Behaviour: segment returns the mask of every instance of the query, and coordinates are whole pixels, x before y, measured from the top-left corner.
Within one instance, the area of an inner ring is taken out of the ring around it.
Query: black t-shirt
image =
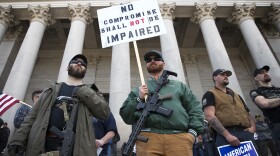
[[[214,94],[210,91],[208,91],[203,95],[202,100],[202,109],[204,110],[205,107],[210,106],[215,106],[215,99]],[[249,112],[250,112],[250,111],[242,97],[239,95],[238,95],[242,102],[246,111]],[[234,97],[234,93],[231,89],[227,88],[226,90],[226,94],[231,95],[233,97]]]
[[[262,96],[267,99],[280,98],[280,88],[272,86],[273,87],[258,87],[257,89],[250,91],[250,96],[254,103],[255,98],[258,96]],[[274,108],[270,108],[268,109],[262,108],[257,105],[263,112],[264,116],[268,117],[269,121],[273,123],[279,123],[280,121],[280,106]]]
[[[57,104],[61,102],[58,100],[56,100],[54,106],[52,107],[50,116],[49,121],[48,129],[52,127],[53,126],[57,127],[58,129],[63,130],[63,128],[65,128],[64,114],[63,110],[55,106]],[[60,90],[58,94],[58,98],[60,96],[65,96],[72,97],[72,92],[75,87],[78,87],[76,86],[70,86],[63,82]]]

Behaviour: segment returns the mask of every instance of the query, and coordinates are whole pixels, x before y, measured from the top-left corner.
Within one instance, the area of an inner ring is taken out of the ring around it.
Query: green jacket
[[[44,148],[46,132],[47,130],[51,109],[56,99],[60,89],[61,84],[54,83],[47,89],[43,92],[36,104],[32,110],[27,116],[24,121],[21,125],[20,129],[16,132],[11,141],[9,146],[14,145],[21,145],[22,147],[26,147],[26,156],[37,156],[42,153],[45,153]],[[78,89],[77,93],[77,97],[80,102],[77,121],[75,141],[74,148],[73,156],[96,156],[95,138],[94,133],[92,120],[92,116],[100,119],[105,120],[109,115],[110,110],[108,104],[102,96],[101,92],[92,90],[89,86],[83,86]]]
[[[167,99],[162,101],[162,107],[172,109],[173,113],[168,117],[155,113],[151,113],[149,117],[146,120],[145,125],[145,129],[149,129],[151,132],[160,133],[170,133],[178,131],[180,132],[183,131],[190,132],[195,135],[203,133],[203,121],[204,117],[201,106],[200,102],[198,102],[195,96],[192,92],[186,85],[179,81],[173,80],[169,80],[169,83],[162,87],[159,92],[160,95],[165,95],[170,93],[174,94],[173,95],[172,99]],[[132,124],[136,123],[138,119],[141,114],[136,108],[139,102],[138,94],[139,88],[136,88],[131,91],[123,105],[120,109],[120,114],[122,118],[126,124]],[[150,77],[147,83],[149,89],[149,93],[155,90],[156,86],[156,80]]]

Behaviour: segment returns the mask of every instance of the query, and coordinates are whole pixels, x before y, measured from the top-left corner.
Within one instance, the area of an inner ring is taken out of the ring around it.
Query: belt
[[[236,125],[234,126],[226,126],[225,128],[229,130],[238,131],[242,131],[248,128],[240,125]]]
[[[186,131],[180,130],[176,130],[164,129],[150,128],[145,128],[140,131],[142,132],[149,132],[163,134],[173,134],[182,133],[186,133]]]

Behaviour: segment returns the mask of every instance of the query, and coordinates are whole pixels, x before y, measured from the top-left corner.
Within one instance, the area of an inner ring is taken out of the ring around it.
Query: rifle
[[[144,126],[146,119],[150,114],[152,112],[158,113],[165,116],[168,116],[174,111],[169,109],[161,107],[159,106],[162,104],[162,100],[166,99],[170,99],[172,98],[172,94],[168,94],[164,96],[159,96],[159,92],[160,88],[169,82],[168,78],[169,74],[177,77],[177,73],[166,70],[164,70],[162,74],[158,80],[157,83],[156,89],[152,92],[148,98],[146,103],[144,103],[140,102],[137,107],[138,110],[143,110],[141,115],[136,124],[134,129],[130,135],[128,141],[123,144],[121,149],[122,153],[123,156],[130,156],[132,152],[134,144],[135,144],[137,140],[138,140],[142,141],[146,143],[148,140],[148,138],[143,136],[139,136],[140,133]]]
[[[63,142],[62,147],[59,153],[60,156],[72,156],[75,139],[75,129],[77,118],[78,112],[79,100],[78,99],[65,96],[60,96],[56,98],[61,101],[63,103],[73,104],[73,107],[71,113],[70,119],[66,121],[66,127],[65,131],[60,131],[57,127],[53,126],[48,130],[52,132],[55,134],[61,139],[63,139]],[[65,111],[64,113],[66,113]]]

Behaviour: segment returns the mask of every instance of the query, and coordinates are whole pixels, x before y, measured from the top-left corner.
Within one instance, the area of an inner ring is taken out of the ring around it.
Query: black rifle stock
[[[75,139],[75,131],[74,129],[76,125],[77,118],[78,112],[79,101],[78,99],[64,96],[58,96],[60,97],[56,98],[62,102],[73,104],[73,107],[71,113],[70,119],[67,121],[66,122],[66,130],[65,128],[64,132],[60,131],[57,127],[53,126],[50,129],[50,131],[57,135],[59,138],[63,138],[63,142],[61,150],[59,151],[59,155],[62,156],[72,156]]]
[[[133,131],[132,132],[129,137],[129,140],[123,144],[121,149],[122,153],[123,156],[130,156],[133,150],[133,148],[137,140],[144,141],[142,142],[147,142],[148,138],[143,136],[139,136],[140,133],[144,126],[146,119],[150,114],[152,112],[158,113],[165,116],[168,116],[174,111],[172,110],[161,107],[160,106],[162,102],[162,100],[170,98],[172,98],[172,95],[165,96],[160,96],[158,93],[162,86],[168,83],[168,76],[171,75],[176,76],[178,75],[174,72],[164,70],[162,74],[158,80],[157,83],[156,89],[152,92],[148,98],[146,103],[139,103],[137,107],[138,110],[142,109],[143,110],[141,115],[136,124]]]

